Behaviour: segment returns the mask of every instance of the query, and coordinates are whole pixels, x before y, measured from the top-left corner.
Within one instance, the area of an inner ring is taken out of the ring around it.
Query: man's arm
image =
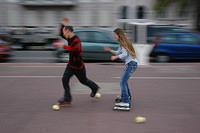
[[[61,23],[60,29],[59,32],[59,36],[62,36],[60,37],[65,38],[63,33],[63,29],[67,24],[68,26],[69,20],[68,18],[64,18]]]
[[[59,36],[62,36],[60,37],[65,38],[63,32],[64,25],[62,24],[61,24],[59,32]]]
[[[72,46],[67,45],[69,46],[64,46],[63,48],[68,50],[71,51],[76,52],[80,52],[81,50],[81,43],[79,39],[75,39],[72,45]]]

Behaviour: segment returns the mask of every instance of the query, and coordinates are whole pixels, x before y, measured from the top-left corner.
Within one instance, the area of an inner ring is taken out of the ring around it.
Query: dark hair
[[[74,31],[73,26],[68,26],[70,25],[64,27],[65,29],[71,31],[69,32],[73,32]]]

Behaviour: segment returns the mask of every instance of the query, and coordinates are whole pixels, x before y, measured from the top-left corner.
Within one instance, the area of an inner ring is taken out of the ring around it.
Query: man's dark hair
[[[68,30],[71,32],[75,31],[73,30],[73,26],[66,26],[64,27],[67,31]]]

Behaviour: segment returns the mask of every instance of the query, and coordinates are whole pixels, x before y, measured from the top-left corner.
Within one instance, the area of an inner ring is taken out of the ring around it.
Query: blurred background
[[[33,61],[40,62],[44,60],[47,62],[66,62],[68,59],[68,51],[62,49],[62,45],[67,45],[67,42],[58,36],[60,24],[63,18],[69,18],[70,22],[75,28],[75,32],[81,39],[83,47],[83,60],[109,60],[108,56],[110,56],[103,51],[103,46],[108,46],[116,49],[120,46],[114,39],[112,33],[112,29],[119,27],[125,30],[128,38],[132,41],[137,53],[139,60],[141,64],[148,64],[149,61],[154,62],[166,62],[183,60],[186,61],[199,61],[200,57],[200,0],[0,0],[0,61],[19,62]]]

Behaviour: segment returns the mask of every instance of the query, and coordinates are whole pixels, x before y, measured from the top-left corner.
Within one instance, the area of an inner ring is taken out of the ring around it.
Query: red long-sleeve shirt
[[[69,61],[68,63],[72,68],[77,69],[82,69],[84,67],[84,63],[82,59],[82,51],[81,42],[80,40],[76,35],[70,39],[66,39],[63,34],[63,30],[64,26],[62,23],[60,29],[59,34],[60,36],[68,41],[68,46],[64,46],[64,49],[67,49],[69,52]]]
[[[82,59],[82,51],[81,42],[79,38],[76,35],[74,36],[70,39],[66,40],[68,41],[68,46],[64,46],[64,49],[67,49],[69,52],[69,64],[72,68],[77,69],[82,69],[84,67],[84,63]]]

